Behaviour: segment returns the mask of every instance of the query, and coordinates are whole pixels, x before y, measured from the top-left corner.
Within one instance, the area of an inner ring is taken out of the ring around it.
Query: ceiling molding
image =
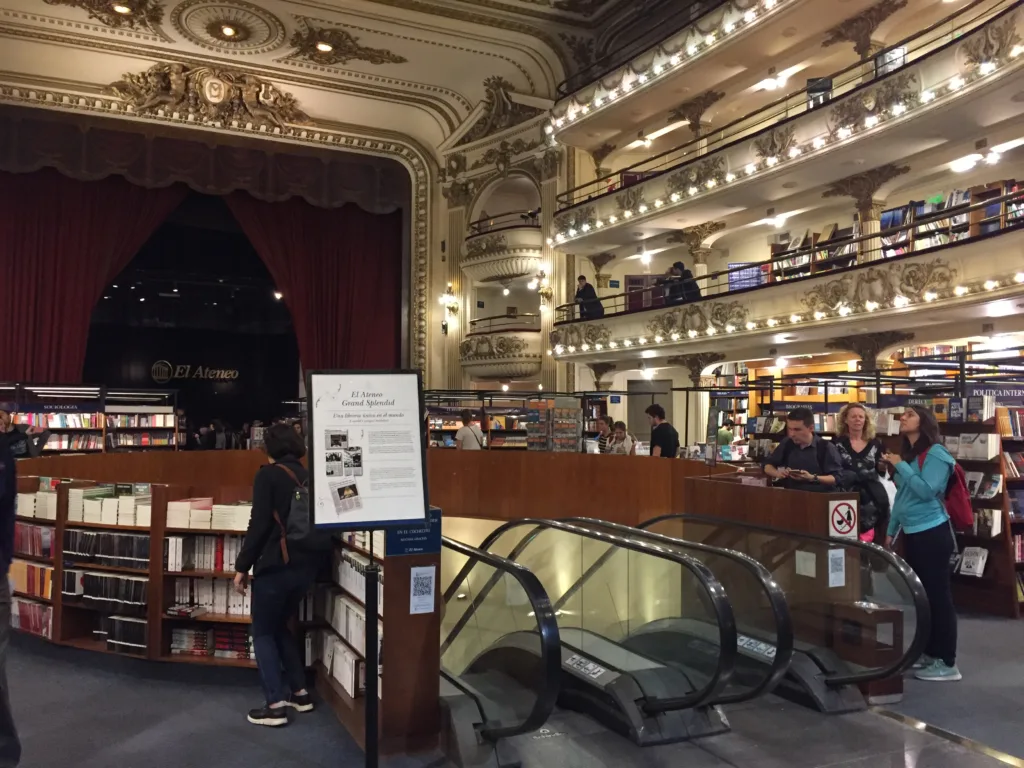
[[[374,79],[371,75],[363,78],[375,82],[375,86],[363,86],[343,80],[297,74],[294,70],[262,65],[256,66],[231,63],[231,66],[245,73],[268,79],[279,79],[290,85],[301,85],[421,108],[436,119],[445,134],[454,132],[462,120],[449,103],[434,94],[420,95],[392,88],[386,78]],[[97,50],[106,53],[118,53],[144,59],[198,66],[222,67],[226,64],[219,59],[203,55],[175,58],[174,62],[167,61],[169,51],[146,46],[92,39],[70,33],[50,33],[33,28],[27,28],[0,23],[0,35],[56,43],[71,47]],[[422,86],[435,90],[430,86]]]
[[[87,12],[89,18],[97,21],[104,26],[115,28],[141,29],[157,34],[164,17],[164,5],[162,0],[132,0],[132,6],[117,6],[107,0],[42,0],[49,5],[70,7]],[[114,9],[120,7],[123,12],[119,13]]]
[[[268,11],[242,0],[185,0],[173,7],[170,16],[171,26],[186,40],[204,49],[227,55],[252,55],[271,52],[286,45],[286,32],[284,22]],[[228,38],[220,32],[220,28],[228,24],[235,34]]]
[[[389,157],[399,162],[409,171],[412,188],[413,208],[411,212],[411,311],[413,338],[410,346],[413,366],[425,372],[427,363],[427,314],[426,297],[430,279],[429,253],[432,192],[438,178],[438,169],[429,151],[407,137],[390,132],[376,131],[362,127],[324,121],[308,128],[290,128],[278,134],[236,126],[217,126],[188,122],[187,118],[152,114],[140,116],[127,113],[119,99],[113,97],[91,98],[58,89],[32,90],[0,81],[0,103],[97,115],[120,120],[161,123],[214,134],[241,135],[284,143],[337,149],[357,153]]]
[[[27,30],[39,30],[38,25],[44,25],[46,29],[67,30],[81,40],[82,31],[129,40],[135,40],[156,43],[168,43],[174,41],[160,29],[153,31],[123,27],[111,27],[95,22],[87,22],[72,20],[41,14],[5,9],[0,9],[0,20],[9,20],[8,26],[22,27]],[[20,22],[30,22],[33,24],[24,24]]]

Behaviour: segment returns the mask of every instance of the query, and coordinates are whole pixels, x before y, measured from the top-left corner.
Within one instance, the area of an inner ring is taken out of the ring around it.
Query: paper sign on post
[[[410,615],[434,613],[435,581],[436,570],[435,566],[422,566],[410,568]]]
[[[856,500],[836,500],[828,502],[829,528],[829,534],[831,538],[856,540],[859,534],[858,525],[858,509]]]
[[[795,554],[795,570],[797,575],[813,578],[816,576],[816,556],[814,552],[797,551]]]
[[[416,372],[356,372],[312,371],[307,376],[309,411],[308,451],[314,521],[317,526],[354,528],[369,530],[425,521],[427,510],[422,430],[423,424],[420,379]]]
[[[828,553],[828,580],[830,588],[841,587],[845,587],[845,562],[846,554],[845,549],[830,549]]]

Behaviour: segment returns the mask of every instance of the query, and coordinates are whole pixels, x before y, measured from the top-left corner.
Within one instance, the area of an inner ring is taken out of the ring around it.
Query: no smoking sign
[[[857,500],[849,501],[829,501],[829,534],[831,538],[844,539],[858,539],[858,517]]]

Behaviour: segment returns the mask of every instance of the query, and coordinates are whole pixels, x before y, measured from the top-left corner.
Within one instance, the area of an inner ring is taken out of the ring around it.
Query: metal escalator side
[[[821,680],[820,691],[809,691],[820,708],[834,712],[865,705],[863,699],[853,686],[889,678],[908,669],[924,650],[930,629],[930,608],[922,583],[906,562],[889,550],[853,539],[838,539],[701,515],[677,514],[658,517],[641,524],[645,530],[740,551],[764,564],[785,592],[793,618],[794,636],[800,662],[814,665],[803,672],[803,680]]]
[[[569,518],[564,521],[606,530],[622,537],[643,539],[652,544],[691,556],[703,562],[726,588],[738,626],[738,655],[734,673],[727,686],[711,703],[716,704],[732,704],[752,699],[771,691],[785,676],[794,653],[793,626],[784,591],[765,567],[752,558],[740,552],[670,537],[652,531],[589,518]],[[686,663],[685,650],[699,640],[700,629],[687,619],[665,622],[656,622],[635,632],[632,641],[640,646],[653,634],[663,635],[662,642],[673,642],[672,634],[677,634],[679,663]],[[610,550],[592,566],[572,589],[576,590],[605,563],[611,554]]]
[[[464,559],[467,566],[488,570],[496,577],[500,588],[489,590],[491,600],[468,600],[469,595],[459,592],[445,599],[441,625],[441,637],[450,639],[441,646],[441,674],[446,681],[472,699],[483,721],[474,725],[481,738],[490,742],[537,730],[546,722],[556,705],[560,690],[562,653],[558,626],[549,597],[537,577],[525,567],[501,557],[442,536],[442,574],[448,567],[454,572]],[[452,637],[454,627],[459,627],[458,640]]]
[[[715,698],[730,679],[736,655],[736,625],[727,595],[713,573],[697,559],[643,542],[569,523],[536,519],[521,519],[498,526],[480,545],[480,549],[501,552],[511,559],[528,564],[544,585],[554,603],[564,654],[575,651],[584,658],[599,661],[598,669],[636,677],[644,691],[642,709],[648,713],[661,713],[703,706]],[[683,603],[716,629],[713,641],[715,659],[706,677],[690,683],[688,692],[681,694],[669,684],[682,676],[667,668],[663,660],[632,653],[620,644],[637,617],[662,599]],[[469,561],[445,591],[445,602],[472,593],[475,603],[482,604],[499,584],[499,574],[478,573],[475,564]],[[613,549],[618,571],[588,593],[564,594],[593,561]],[[442,649],[456,642],[466,623],[466,618],[453,623]],[[604,652],[616,657],[601,661]]]

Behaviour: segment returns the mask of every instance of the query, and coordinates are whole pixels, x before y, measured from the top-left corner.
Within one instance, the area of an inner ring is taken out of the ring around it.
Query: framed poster
[[[422,429],[425,417],[420,374],[414,371],[309,371],[306,378],[308,405],[307,453],[310,483],[310,496],[316,526],[368,530],[425,522],[428,511],[425,457]]]

